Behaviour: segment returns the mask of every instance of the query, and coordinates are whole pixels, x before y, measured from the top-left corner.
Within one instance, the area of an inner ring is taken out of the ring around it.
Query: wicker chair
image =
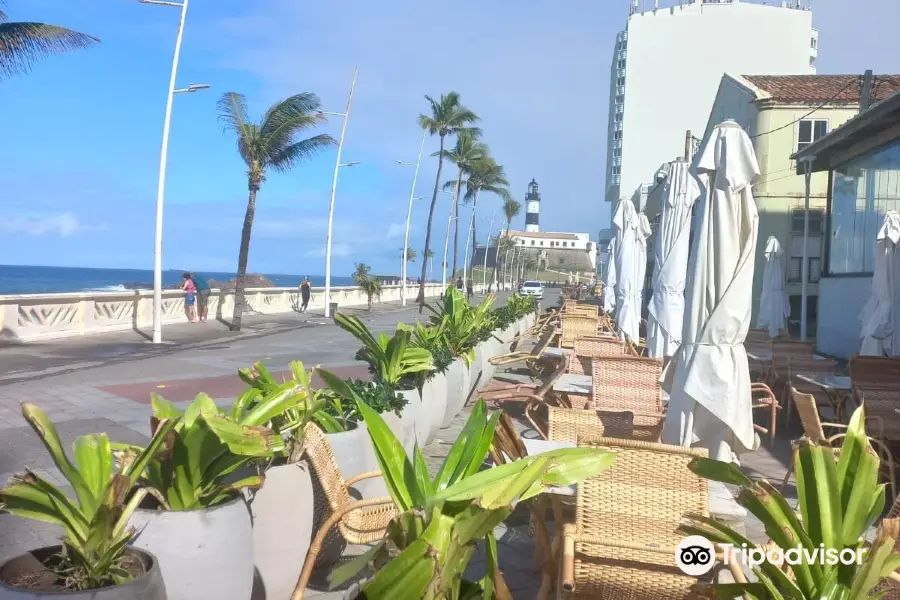
[[[867,417],[879,417],[882,421],[882,432],[884,440],[894,443],[900,442],[900,415],[893,409],[900,408],[900,358],[854,355],[849,362],[849,373],[851,377],[853,398],[858,405],[865,404]]]
[[[310,423],[304,429],[305,453],[328,504],[331,514],[317,532],[309,548],[292,600],[301,600],[326,539],[334,526],[349,544],[370,544],[381,540],[389,523],[398,513],[391,497],[384,497],[354,501],[347,490],[361,480],[381,476],[380,472],[363,473],[345,481],[339,470],[327,438],[317,426]]]
[[[754,425],[754,430],[770,434],[770,440],[774,441],[776,432],[777,416],[777,412],[781,407],[775,395],[769,386],[764,383],[758,382],[751,382],[752,410],[761,409],[769,411],[769,428],[764,428],[758,425]]]
[[[836,417],[839,413],[837,407],[833,406],[832,400],[828,393],[819,386],[805,381],[796,376],[804,374],[814,374],[835,375],[837,370],[837,362],[831,359],[818,359],[810,357],[788,357],[788,381],[782,391],[782,404],[786,407],[785,426],[789,426],[792,414],[792,400],[791,387],[802,393],[811,394],[818,400],[822,400],[821,404],[827,404],[834,412]]]
[[[815,443],[832,445],[837,441],[842,440],[846,433],[847,425],[839,423],[825,423],[821,421],[814,396],[791,388],[791,394],[804,430],[804,437]],[[876,416],[867,416],[866,421],[867,431],[874,433],[874,436],[869,436],[869,440],[879,457],[882,474],[886,479],[891,497],[896,496],[896,463],[892,454],[881,435],[881,418]],[[793,462],[789,467],[782,484],[784,488],[795,469]],[[825,427],[842,432],[829,436],[825,435]],[[795,440],[792,444],[794,451],[794,463],[797,457],[797,444]],[[834,448],[835,453],[839,454],[840,448]]]
[[[660,377],[662,369],[662,361],[658,359],[632,356],[608,356],[599,361],[594,361],[592,377],[592,401],[595,409],[635,411],[645,413],[662,413]]]
[[[575,339],[585,336],[596,336],[598,329],[598,317],[592,317],[573,313],[561,317],[561,335],[559,341],[559,347],[564,348],[573,348]]]
[[[773,389],[781,389],[789,382],[789,362],[791,358],[808,358],[812,359],[814,354],[814,347],[813,342],[787,339],[776,339],[772,341],[772,364],[770,376],[767,382]]]
[[[551,340],[556,332],[555,328],[548,327],[541,336],[530,352],[518,351],[490,358],[489,362],[496,366],[509,366],[523,361],[528,369],[531,376],[536,379],[543,379],[552,373],[558,366],[558,361],[565,358],[551,355],[544,355],[544,351],[550,344]],[[524,383],[511,383],[493,380],[476,392],[486,400],[497,400],[519,396],[527,390],[532,391],[538,386],[534,384]]]
[[[708,587],[713,575],[703,580],[685,575],[673,564],[673,556],[683,536],[676,531],[687,514],[709,515],[708,482],[687,469],[692,458],[708,456],[706,451],[638,441],[591,437],[582,440],[580,445],[616,451],[616,460],[609,469],[578,484],[577,493],[576,522],[565,526],[558,598],[573,599],[619,598],[633,600],[679,600],[711,597]]]
[[[599,308],[597,305],[589,304],[576,304],[576,306],[571,310],[572,314],[590,316],[595,318],[599,316]]]
[[[618,338],[601,336],[585,336],[577,338],[574,342],[574,351],[568,356],[568,373],[583,375],[592,374],[591,359],[611,355],[625,355],[626,347]]]
[[[600,436],[612,438],[633,439],[650,442],[658,442],[662,431],[665,415],[654,413],[644,413],[628,411],[580,410],[547,406],[548,416],[548,437],[550,441],[560,442],[577,443],[580,438],[588,436]]]

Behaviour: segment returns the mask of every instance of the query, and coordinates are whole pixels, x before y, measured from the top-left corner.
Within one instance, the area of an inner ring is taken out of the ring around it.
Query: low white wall
[[[859,317],[870,296],[872,276],[865,277],[822,277],[819,283],[819,290],[817,324],[817,350],[823,354],[846,359],[859,351],[861,344],[861,324]]]
[[[0,339],[18,339],[24,341],[57,338],[152,326],[153,294],[151,290],[132,290],[134,291],[13,295],[0,295]],[[253,288],[245,290],[248,313],[273,314],[298,311],[301,303],[299,289],[295,288]],[[163,323],[185,322],[184,293],[179,290],[164,290],[162,303]],[[210,294],[208,313],[210,318],[221,317],[229,321],[233,313],[234,301],[233,292],[213,289]],[[366,306],[366,295],[354,287],[332,287],[331,300],[340,306]],[[309,308],[314,311],[324,309],[324,288],[313,288]],[[380,302],[400,301],[400,286],[384,286]],[[426,284],[426,296],[433,297],[440,294],[441,284]],[[418,286],[408,286],[409,299],[413,301],[418,291]]]

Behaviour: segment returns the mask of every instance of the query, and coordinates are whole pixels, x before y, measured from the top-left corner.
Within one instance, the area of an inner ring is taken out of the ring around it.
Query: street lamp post
[[[468,263],[470,242],[472,242],[472,231],[474,227],[475,219],[475,208],[473,204],[472,214],[467,234],[464,256],[463,273],[463,280],[467,282],[469,277],[471,276],[470,270],[468,267]]]
[[[487,260],[490,244],[490,240],[494,219],[496,215],[496,207],[492,213],[492,214],[489,226],[489,230],[485,249],[483,267],[483,274],[482,281],[483,287],[486,291],[486,284]],[[495,263],[498,259],[499,251],[499,236],[498,239],[497,249],[495,253]]]
[[[331,267],[331,254],[333,219],[337,183],[340,168],[352,166],[359,163],[355,161],[342,164],[341,159],[342,149],[353,99],[353,94],[358,71],[358,67],[355,67],[348,97],[345,113],[337,113],[344,117],[337,150],[337,154],[331,191],[325,249],[325,282],[324,305],[324,315],[327,319],[330,315]],[[323,111],[323,114],[336,114]]]
[[[447,286],[447,263],[451,225],[453,218],[453,211],[454,207],[451,201],[448,217],[447,231],[445,237],[445,242],[442,267],[442,294]],[[454,193],[450,191],[442,190],[446,194],[454,195]]]
[[[173,99],[175,93],[190,92],[208,88],[208,85],[191,85],[183,89],[176,89],[175,86],[188,4],[188,0],[180,2],[172,2],[160,0],[138,0],[142,3],[165,6],[176,7],[181,9],[170,76],[164,120],[159,166],[154,241],[154,249],[153,268],[154,272],[153,295],[153,323],[152,342],[157,344],[162,342],[162,242],[166,167],[168,145]]]
[[[428,130],[424,131],[418,154],[416,163],[414,164],[401,161],[394,161],[399,164],[407,166],[414,166],[414,173],[410,195],[406,224],[404,240],[404,254],[401,269],[402,286],[401,289],[401,305],[405,307],[407,304],[407,249],[409,246],[409,233],[412,208],[413,204],[418,173],[423,150]],[[427,260],[424,256],[422,260]]]
[[[402,305],[405,306],[407,294],[406,293],[406,284],[408,276],[409,249],[408,242],[409,220],[409,215],[408,213],[407,225],[407,229],[405,238],[405,242],[401,259],[401,295]],[[425,197],[414,197],[410,199],[410,207],[408,212],[411,213],[412,202],[416,200],[420,200]]]

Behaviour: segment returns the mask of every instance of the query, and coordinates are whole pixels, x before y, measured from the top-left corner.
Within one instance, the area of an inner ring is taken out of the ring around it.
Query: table
[[[589,396],[592,394],[592,376],[588,375],[582,375],[566,373],[560,376],[553,385],[553,391],[562,393]]]
[[[773,357],[771,349],[756,349],[758,350],[748,351],[746,353],[749,359],[764,361],[767,360],[772,360]],[[820,355],[814,354],[813,357],[816,360],[825,360],[828,358]]]
[[[546,348],[543,352],[543,354],[551,356],[563,357],[567,357],[575,350],[567,348],[557,348],[552,347]]]
[[[556,533],[552,540],[549,557],[545,554],[542,585],[538,595],[541,600],[547,599],[554,585],[562,536],[562,508],[560,502],[561,497],[572,497],[576,495],[576,486],[568,487],[552,487],[547,489],[553,509]],[[737,531],[743,532],[743,524],[748,512],[736,502],[730,490],[721,482],[709,481],[709,509],[710,517],[724,522],[734,529],[738,526]],[[539,439],[530,439],[522,438],[523,443],[529,456],[566,448],[575,448],[577,444],[566,442],[556,442]]]
[[[831,401],[832,407],[835,417],[838,422],[843,422],[845,417],[845,406],[847,399],[852,397],[852,379],[848,376],[841,376],[825,374],[813,374],[815,373],[803,374],[796,374],[796,378],[819,387],[826,393]]]

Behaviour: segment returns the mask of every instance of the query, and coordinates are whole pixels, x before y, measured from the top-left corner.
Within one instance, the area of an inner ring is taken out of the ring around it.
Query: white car
[[[530,296],[535,297],[540,300],[543,299],[543,287],[541,283],[537,281],[526,281],[522,286],[520,293],[525,296]]]

